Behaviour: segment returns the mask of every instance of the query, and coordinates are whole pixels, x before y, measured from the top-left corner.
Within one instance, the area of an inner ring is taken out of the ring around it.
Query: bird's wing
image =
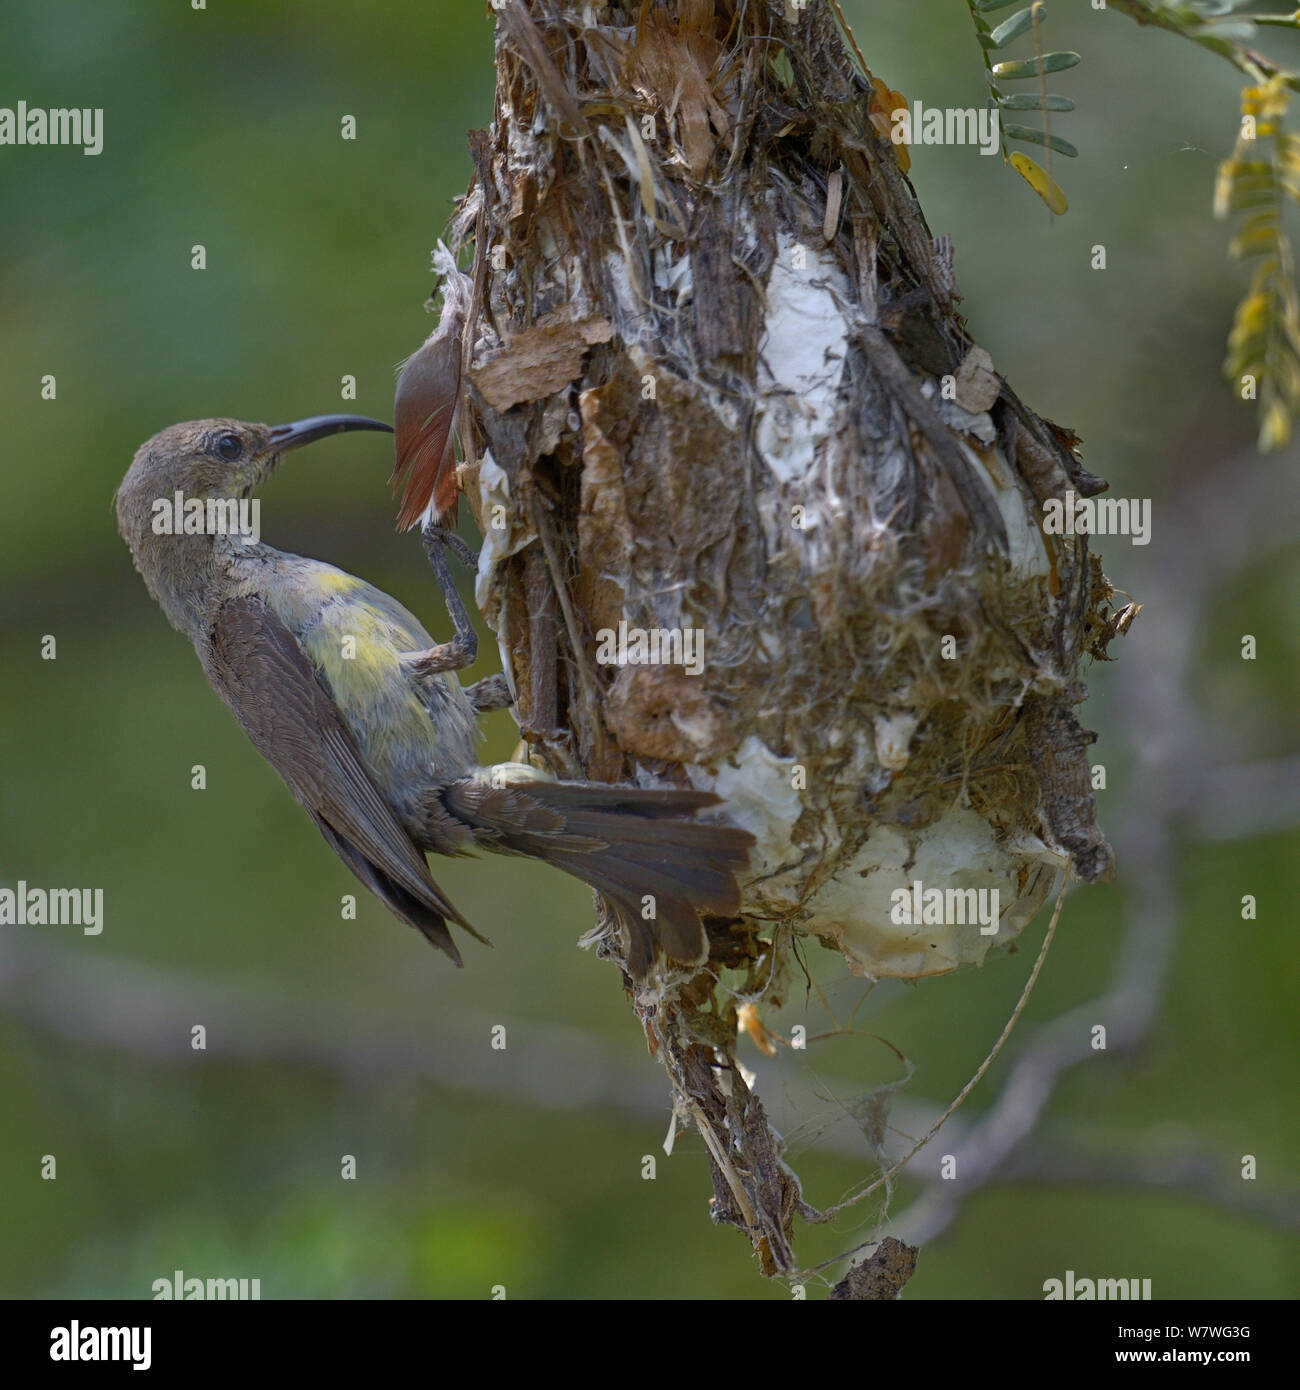
[[[425,860],[374,783],[331,696],[290,630],[262,601],[247,595],[224,603],[213,626],[203,664],[209,680],[251,740],[313,816],[325,837],[354,872],[394,911],[459,960],[441,919],[446,917],[477,935],[431,879]]]
[[[447,928],[444,916],[425,901],[410,894],[374,865],[354,846],[337,833],[319,814],[312,812],[312,817],[325,840],[357,877],[401,920],[420,931],[433,945],[446,953],[459,967],[463,962]],[[471,928],[466,929],[486,944],[491,944]]]

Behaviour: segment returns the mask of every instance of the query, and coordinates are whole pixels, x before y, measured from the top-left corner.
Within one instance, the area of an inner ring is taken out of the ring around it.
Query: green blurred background
[[[277,422],[341,408],[391,417],[392,367],[428,333],[429,252],[470,172],[464,132],[492,118],[492,39],[485,7],[468,0],[186,4],[4,0],[0,105],[104,107],[104,151],[0,147],[1,664],[0,883],[103,887],[106,930],[8,926],[0,938],[0,1294],[149,1297],[152,1280],[172,1275],[260,1277],[263,1296],[552,1297],[790,1297],[758,1275],[743,1237],[709,1223],[707,1161],[694,1133],[664,1157],[668,1091],[609,968],[573,945],[591,919],[587,890],[556,873],[509,861],[438,865],[448,895],[495,940],[457,972],[363,893],[357,922],[339,921],[338,898],[357,886],[206,686],[190,649],[147,598],[114,527],[109,500],[137,445],[169,422],[214,414]],[[1155,498],[1155,541],[1144,554],[1115,539],[1101,547],[1113,582],[1142,599],[1142,575],[1159,568],[1165,502],[1226,456],[1292,490],[1296,458],[1252,456],[1253,421],[1218,379],[1223,340],[1243,281],[1209,212],[1214,170],[1234,139],[1239,81],[1227,65],[1189,45],[1081,4],[1053,9],[1048,46],[1081,50],[1083,66],[1052,81],[1080,107],[1057,126],[1083,153],[1056,166],[1073,208],[1055,222],[1009,169],[968,149],[915,150],[912,175],[934,233],[951,232],[970,327],[1028,404],[1084,435],[1087,461],[1122,495]],[[1040,1298],[1044,1279],[1078,1274],[1151,1277],[1157,1297],[1281,1297],[1297,1291],[1295,838],[1284,834],[1178,848],[1176,950],[1157,1026],[1138,1055],[1098,1059],[1066,1078],[1047,1111],[1054,1134],[1156,1165],[1199,1154],[1214,1185],[1240,1193],[1239,1155],[1255,1153],[1274,1214],[1161,1182],[1143,1190],[1110,1179],[1006,1182],[983,1189],[924,1253],[907,1297]],[[1197,692],[1232,760],[1295,755],[1297,559],[1248,547],[1198,635]],[[400,596],[440,635],[447,628],[416,540],[393,535],[384,442],[352,434],[295,457],[264,496],[263,533],[276,546],[329,559]],[[856,1019],[916,1065],[903,1097],[945,1105],[982,1059],[1022,987],[1028,954],[913,988],[882,984]],[[837,1125],[842,1102],[902,1074],[889,1048],[862,1037],[770,1064],[746,1043],[741,1051],[784,1129],[807,1127],[794,1157],[810,1201],[831,1204],[872,1168],[866,1145]],[[846,3],[869,66],[893,86],[932,105],[982,105],[982,67],[963,3]],[[1008,1057],[1044,1023],[1102,991],[1116,964],[1125,906],[1147,867],[1119,842],[1120,881],[1070,898],[1054,952]],[[1113,671],[1094,668],[1085,719],[1110,774],[1102,822],[1118,836],[1132,750]],[[800,1233],[809,1264],[871,1236],[876,1207]],[[862,989],[828,956],[817,974],[845,1014]],[[1141,673],[1146,632],[1170,617],[1147,609],[1116,653]],[[825,1027],[825,1015],[801,998],[770,1025]],[[972,1118],[997,1095],[1004,1057],[961,1112]],[[512,725],[493,715],[488,757],[510,756]],[[1235,657],[1242,630],[1260,635],[1262,659],[1246,668]],[[1259,896],[1259,921],[1239,921],[1243,892]],[[208,1051],[189,1049],[192,1025],[208,1027]],[[893,1198],[900,1213],[920,1184],[906,1179]],[[1108,270],[1088,268],[1093,244],[1106,244]],[[343,375],[357,377],[356,404],[339,400]],[[208,790],[190,790],[192,765],[208,768]],[[917,1161],[932,1173],[945,1139]]]

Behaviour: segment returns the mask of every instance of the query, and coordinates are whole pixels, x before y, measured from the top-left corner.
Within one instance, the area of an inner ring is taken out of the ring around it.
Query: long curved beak
[[[277,454],[300,447],[335,433],[356,430],[372,430],[392,433],[392,427],[378,420],[357,415],[333,414],[310,417],[285,425],[275,427],[270,431],[269,442],[271,450]]]

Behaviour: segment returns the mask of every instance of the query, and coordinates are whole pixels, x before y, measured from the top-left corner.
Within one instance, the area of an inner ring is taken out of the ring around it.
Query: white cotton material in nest
[[[531,526],[498,527],[492,523],[496,516],[513,518],[508,477],[489,451],[485,451],[480,460],[477,477],[478,510],[483,536],[475,588],[475,600],[481,611],[487,612],[495,582],[495,568],[500,561],[524,548],[536,537]]]
[[[873,826],[854,856],[805,899],[808,848],[794,843],[791,833],[806,807],[792,775],[798,762],[777,757],[753,734],[720,768],[687,767],[693,784],[724,797],[726,819],[756,835],[746,900],[764,915],[779,919],[793,912],[799,933],[833,940],[853,973],[863,977],[916,979],[948,973],[965,964],[982,964],[990,948],[1013,941],[1042,906],[1067,861],[1032,834],[1000,839],[983,817],[967,804],[955,804],[927,826],[911,829],[883,823]],[[918,880],[924,889],[997,891],[996,917],[988,922],[911,923],[895,921],[896,891],[910,894]],[[875,738],[897,756],[905,756],[910,716],[878,719]],[[831,820],[825,822],[832,838],[820,851],[833,856],[842,846]],[[860,747],[853,761],[859,766],[870,752]],[[980,928],[996,921],[996,930],[985,934]]]
[[[751,865],[760,875],[787,866],[792,854],[791,831],[805,810],[801,795],[794,787],[796,760],[777,758],[760,738],[751,734],[716,772],[690,764],[686,769],[695,788],[714,792],[725,800],[727,820],[754,834],[757,845],[751,853]]]
[[[849,326],[844,306],[853,300],[845,273],[828,255],[809,249],[782,233],[766,287],[766,330],[761,341],[756,446],[774,475],[785,483],[804,477],[837,427],[837,400],[848,344]],[[792,269],[796,247],[806,262],[803,269]]]
[[[881,765],[892,772],[899,772],[906,766],[910,755],[910,741],[919,724],[919,718],[916,713],[908,711],[886,716],[877,716],[873,722],[876,756]]]
[[[684,254],[673,256],[671,246],[655,247],[652,254],[654,285],[659,290],[671,293],[679,306],[692,291],[693,285],[692,264],[689,255]]]
[[[931,400],[941,418],[951,427],[978,440],[982,445],[991,446],[997,441],[997,433],[991,417],[987,412],[971,414],[955,401],[946,398],[936,390],[935,382],[930,378],[921,383],[921,393]]]
[[[990,948],[1013,939],[1043,903],[1064,860],[1040,843],[999,844],[987,822],[971,808],[957,805],[923,829],[908,831],[893,825],[876,825],[853,859],[821,887],[806,905],[810,915],[799,923],[801,930],[834,937],[853,973],[863,976],[913,979],[947,973],[964,964],[981,964]],[[926,888],[998,890],[999,920],[996,934],[982,934],[979,922],[959,925],[898,923],[894,920],[895,890],[910,891],[917,880]]]
[[[986,482],[1002,516],[1007,534],[1007,558],[1014,574],[1023,578],[1048,575],[1051,566],[1039,527],[1030,513],[1025,494],[1009,473],[1000,448],[985,456],[963,443],[964,452]]]
[[[643,296],[635,290],[628,266],[620,250],[612,248],[603,257],[605,276],[618,312],[616,326],[620,338],[630,346],[639,342],[642,336],[649,336],[653,331],[653,320],[647,325],[646,305]]]
[[[506,627],[506,606],[501,603],[496,571],[500,561],[523,549],[536,538],[532,526],[517,518],[511,506],[509,478],[489,451],[485,451],[480,460],[476,479],[478,516],[483,537],[475,586],[475,601],[489,625],[497,634],[501,667],[513,689],[513,670]],[[497,516],[508,518],[513,523],[505,528],[492,524]]]

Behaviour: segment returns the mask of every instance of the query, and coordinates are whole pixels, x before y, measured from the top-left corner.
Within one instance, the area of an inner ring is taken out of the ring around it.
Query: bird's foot
[[[402,654],[402,662],[416,678],[426,678],[449,671],[461,670],[473,663],[477,656],[477,640],[464,641],[459,634],[456,638],[423,651]]]
[[[477,635],[449,569],[445,552],[449,550],[473,570],[477,568],[478,555],[458,536],[446,528],[430,524],[422,531],[426,552],[457,634],[450,642],[413,655],[411,659],[419,674],[426,675],[449,670],[458,670],[473,663],[477,655]]]
[[[476,713],[484,713],[508,707],[514,703],[514,698],[503,672],[482,679],[466,688],[466,694],[472,707]]]

